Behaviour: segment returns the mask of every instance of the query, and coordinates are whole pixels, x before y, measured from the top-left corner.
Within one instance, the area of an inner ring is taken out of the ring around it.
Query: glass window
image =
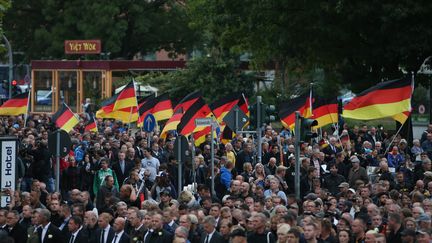
[[[89,98],[91,104],[97,104],[99,105],[102,101],[103,100],[102,95],[102,72],[98,71],[86,71],[84,72],[83,73],[83,92],[84,96],[83,97],[84,101]],[[92,107],[91,111],[94,111],[98,108]]]
[[[70,107],[73,112],[77,112],[77,106],[79,103],[77,96],[77,72],[75,71],[59,71],[58,74],[58,83],[59,89],[58,102],[59,108],[63,102]]]
[[[53,87],[52,72],[50,71],[35,71],[34,74],[33,82],[35,87],[34,88],[35,95],[34,112],[52,112],[52,90],[53,92],[52,85]]]

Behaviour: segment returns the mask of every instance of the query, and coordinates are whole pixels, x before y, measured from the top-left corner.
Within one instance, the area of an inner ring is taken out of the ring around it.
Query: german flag
[[[5,102],[0,108],[0,115],[5,116],[15,116],[27,113],[28,109],[29,96],[29,92],[26,92],[13,97]]]
[[[413,82],[408,79],[400,79],[396,80],[393,80],[380,83],[362,92],[356,97],[352,99],[349,103],[344,106],[343,115],[346,118],[365,120],[380,119],[378,118],[390,117],[407,111],[411,111],[411,98],[413,91]]]
[[[137,107],[137,100],[136,96],[135,89],[134,81],[129,82],[118,95],[114,104],[113,110],[120,110],[125,108],[136,107]]]
[[[88,121],[86,125],[84,130],[89,132],[93,132],[97,133],[98,131],[96,120],[93,117],[93,119]]]
[[[118,99],[119,93],[102,102],[101,106],[103,106],[96,113],[96,117],[99,118],[109,118],[119,120],[126,123],[133,122],[137,121],[138,117],[137,107],[129,107],[118,110],[114,110],[114,105],[117,99]],[[132,113],[131,111],[132,108]]]
[[[75,115],[65,103],[63,103],[61,108],[52,116],[52,120],[56,125],[59,128],[66,131],[66,132],[70,132],[79,122],[79,120]]]
[[[211,127],[203,127],[205,128],[201,130],[194,133],[193,132],[194,142],[195,146],[198,147],[203,143],[205,142],[206,138],[206,136],[210,134],[211,130]]]
[[[199,118],[203,118],[210,117],[212,114],[211,110],[202,97],[201,97],[194,103],[192,105],[183,115],[177,127],[177,133],[186,136],[188,136],[194,132],[199,132],[197,131],[205,130],[205,127],[196,127],[195,124],[195,119]]]
[[[157,122],[169,119],[173,114],[173,110],[171,101],[167,93],[166,93],[157,97],[153,96],[146,98],[142,104],[141,102],[138,108],[139,116],[137,124],[139,128],[140,127],[142,126],[144,118],[150,113],[154,115]]]
[[[406,111],[401,113],[400,113],[392,116],[392,118],[401,124],[404,124],[409,117],[410,113],[410,111]]]
[[[233,93],[218,100],[209,105],[209,106],[213,113],[219,123],[223,121],[223,119],[233,108],[233,107],[239,103],[241,96],[241,94],[237,93]]]
[[[196,91],[194,92],[189,94],[185,97],[175,106],[172,117],[167,121],[161,133],[160,137],[162,138],[166,138],[167,132],[173,130],[177,130],[177,127],[183,115],[192,105],[197,100],[202,97],[201,93],[200,91]]]
[[[157,97],[156,96],[157,101],[154,107],[153,106],[152,112],[156,119],[156,121],[163,121],[169,119],[173,114],[173,110],[172,103],[168,95],[168,93],[165,93],[161,95]]]
[[[319,128],[329,124],[334,124],[338,122],[338,103],[337,98],[329,99],[319,98],[315,98],[313,104],[313,114],[312,118],[318,121],[318,126],[313,127],[315,128]]]
[[[291,100],[287,102],[281,104],[279,110],[279,116],[281,120],[282,125],[286,128],[293,129],[295,125],[295,111],[299,111],[301,116],[308,118],[312,112],[311,111],[310,96],[309,94],[305,94]]]

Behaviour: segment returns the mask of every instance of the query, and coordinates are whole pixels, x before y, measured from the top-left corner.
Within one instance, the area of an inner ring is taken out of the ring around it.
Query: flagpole
[[[131,106],[130,112],[129,121],[127,133],[128,135],[130,130],[131,125],[132,115],[133,110],[133,106]],[[136,91],[135,86],[135,79],[132,77],[133,86],[135,95],[136,102],[136,106],[138,110],[138,104]]]
[[[402,123],[401,125],[397,132],[394,136],[393,138],[387,147],[384,153],[384,155],[388,152],[393,143],[397,136],[400,132],[403,127],[403,126],[405,123],[405,121],[403,125]]]
[[[30,103],[30,93],[31,93],[29,90],[28,95],[27,109],[27,113],[25,114],[24,121],[24,127],[26,127],[27,121],[29,115]]]
[[[130,114],[128,124],[127,134],[129,134],[129,132],[131,124],[132,117],[133,107],[131,106],[130,110]]]
[[[341,141],[339,131],[339,122],[336,123],[336,128],[335,126],[337,133],[336,132],[338,140],[341,145],[342,149],[343,152],[344,148],[344,147]]]

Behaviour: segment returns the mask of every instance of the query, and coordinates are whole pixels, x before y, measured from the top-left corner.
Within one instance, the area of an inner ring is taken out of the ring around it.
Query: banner
[[[11,191],[15,191],[16,183],[16,169],[17,147],[18,144],[16,138],[6,137],[0,139],[1,149],[0,154],[1,152],[1,183],[0,187],[2,192],[1,197],[1,207],[5,207],[11,203],[11,197],[3,193],[6,189],[10,189]]]

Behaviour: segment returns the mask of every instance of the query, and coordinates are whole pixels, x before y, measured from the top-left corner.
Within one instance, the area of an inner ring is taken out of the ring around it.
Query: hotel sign
[[[1,172],[0,176],[1,180],[0,181],[1,195],[0,206],[5,207],[11,203],[11,199],[10,195],[6,193],[6,190],[15,191],[16,189],[16,162],[18,146],[18,142],[16,138],[6,137],[0,137],[0,172]]]
[[[99,40],[65,40],[64,44],[65,54],[100,54],[101,52],[101,41]]]

